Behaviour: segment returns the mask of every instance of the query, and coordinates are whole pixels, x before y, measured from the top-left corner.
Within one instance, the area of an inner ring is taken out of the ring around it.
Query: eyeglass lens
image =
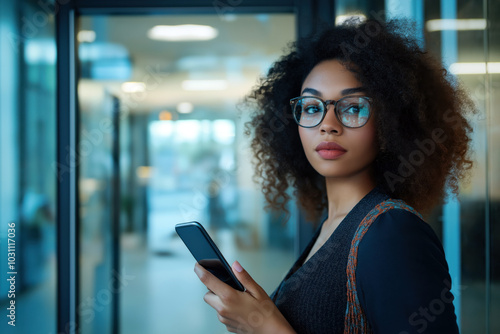
[[[370,106],[368,100],[363,97],[347,97],[341,99],[337,102],[336,109],[337,116],[339,120],[344,126],[354,128],[363,126],[367,122],[370,112]],[[294,117],[301,126],[308,127],[313,127],[318,125],[322,121],[325,110],[325,103],[320,99],[313,97],[303,97],[296,102],[294,108]]]

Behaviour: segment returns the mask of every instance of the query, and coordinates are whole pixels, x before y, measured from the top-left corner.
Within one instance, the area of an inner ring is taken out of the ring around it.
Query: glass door
[[[86,15],[79,16],[77,33],[80,76],[78,83],[80,150],[79,198],[80,202],[80,312],[78,312],[82,333],[110,332],[115,326],[122,333],[175,333],[222,332],[224,328],[211,308],[203,302],[204,287],[193,273],[194,260],[174,231],[175,223],[196,220],[204,225],[230,262],[238,259],[270,294],[294,261],[294,245],[297,216],[293,214],[287,226],[276,213],[264,211],[263,198],[258,185],[254,183],[250,152],[243,128],[248,117],[241,104],[244,97],[279,56],[287,43],[295,39],[295,16],[291,14],[256,14],[214,15],[158,15],[154,16]],[[113,186],[113,134],[117,130],[113,124],[113,96],[119,101],[119,192],[115,192]],[[119,228],[113,232],[113,203],[119,203]],[[113,312],[117,312],[118,323],[113,324]],[[190,313],[197,315],[187,322]]]

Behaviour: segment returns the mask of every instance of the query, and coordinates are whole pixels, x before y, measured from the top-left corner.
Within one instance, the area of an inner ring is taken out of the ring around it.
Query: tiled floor
[[[202,300],[206,289],[193,272],[194,260],[180,240],[176,238],[171,241],[168,254],[158,255],[150,253],[138,242],[124,242],[122,254],[122,269],[129,278],[121,291],[120,334],[218,334],[227,333],[224,326],[218,322],[215,311]],[[17,309],[15,329],[6,325],[5,306],[0,304],[2,320],[0,324],[0,334],[55,334],[55,280],[52,278],[44,283],[20,294],[16,299]],[[237,258],[258,283],[270,294],[295,260],[291,252],[270,249],[250,250],[239,250],[232,241],[231,235],[221,235],[217,243],[230,263]],[[461,333],[468,334],[485,333],[484,299],[485,295],[484,282],[463,282],[462,297],[462,320]],[[500,307],[500,284],[492,281],[491,296],[490,333],[500,333],[500,320],[496,314]],[[81,334],[100,334],[104,332],[97,326],[92,326]]]
[[[176,238],[171,241],[170,254],[166,255],[157,255],[148,253],[143,247],[133,247],[123,251],[123,263],[126,274],[135,276],[122,291],[121,329],[123,334],[151,333],[164,333],[187,334],[205,333],[207,334],[226,333],[225,327],[218,321],[215,311],[203,301],[203,296],[208,289],[199,281],[193,270],[195,261],[180,239]],[[269,293],[274,290],[293,263],[294,259],[292,252],[266,249],[254,250],[237,250],[229,235],[225,235],[218,243],[229,263],[237,259],[260,285]]]
[[[53,274],[51,277],[47,277],[47,280],[43,283],[28,289],[20,293],[16,293],[15,303],[16,307],[16,326],[14,327],[7,325],[8,318],[6,317],[7,313],[7,304],[0,304],[0,333],[5,334],[26,334],[30,333],[51,334],[56,334],[56,302],[55,297],[56,293],[55,266],[55,259],[51,259],[47,265],[51,269],[47,271]]]
[[[121,290],[120,333],[127,334],[195,334],[199,333],[210,334],[226,333],[225,328],[218,320],[215,311],[202,300],[206,290],[193,271],[195,261],[179,238],[173,238],[170,243],[167,254],[154,254],[148,251],[141,242],[123,242],[122,259],[122,272],[128,277]],[[7,320],[0,323],[0,334],[55,334],[56,309],[55,292],[55,276],[43,283],[17,296],[16,328],[7,325]],[[222,233],[216,241],[229,263],[237,259],[267,292],[271,293],[284,276],[294,260],[292,252],[268,249],[250,250],[238,250],[233,241],[231,234]],[[96,325],[97,316],[89,326],[83,326],[83,334],[99,334],[106,330]],[[2,319],[6,319],[4,305],[0,305],[4,311],[0,312]],[[51,272],[55,273],[55,263],[53,263]]]

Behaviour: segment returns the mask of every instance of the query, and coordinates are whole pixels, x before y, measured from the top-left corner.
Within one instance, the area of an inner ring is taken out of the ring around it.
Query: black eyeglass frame
[[[370,97],[364,96],[349,95],[341,98],[337,100],[327,100],[325,101],[318,97],[314,96],[301,96],[290,99],[290,103],[294,119],[297,124],[302,127],[307,128],[312,128],[317,126],[321,124],[325,117],[328,111],[328,105],[334,105],[334,112],[338,121],[345,127],[350,128],[360,128],[364,126],[369,120],[372,114],[371,109],[371,103],[372,99]],[[353,126],[355,127],[345,125],[340,118],[337,109],[337,104],[341,101],[348,98],[359,98],[367,100],[368,104],[370,107],[369,113],[365,123],[360,126]],[[297,120],[295,109],[295,106],[298,101],[304,98],[313,98],[321,101],[324,107],[324,111],[320,121],[316,125],[312,126],[305,126],[300,124],[300,120]]]

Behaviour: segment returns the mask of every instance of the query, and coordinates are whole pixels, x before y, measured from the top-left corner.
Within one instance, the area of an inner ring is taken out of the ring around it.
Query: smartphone
[[[176,224],[175,229],[177,233],[183,241],[198,263],[221,280],[235,289],[242,291],[246,290],[234,275],[231,268],[212,239],[202,225],[195,221],[191,222],[188,222]]]

